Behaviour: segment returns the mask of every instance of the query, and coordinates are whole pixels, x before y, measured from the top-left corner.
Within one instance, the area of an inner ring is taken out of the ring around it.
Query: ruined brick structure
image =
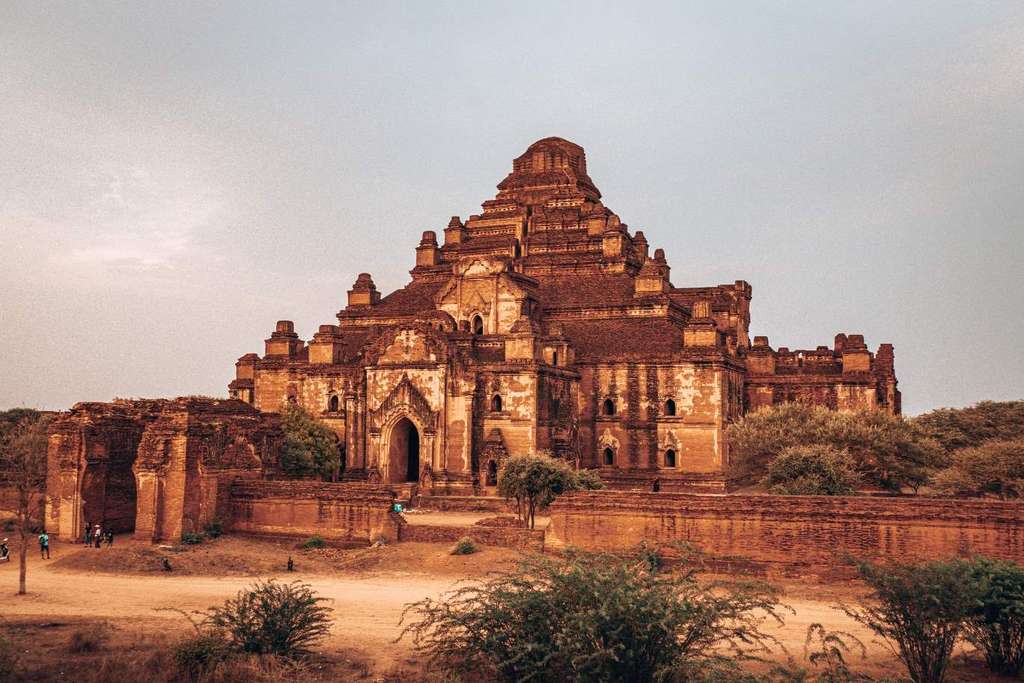
[[[486,493],[494,487],[498,464],[506,455],[544,449],[597,469],[613,487],[721,490],[730,456],[723,429],[747,411],[782,401],[806,400],[838,409],[872,408],[900,412],[891,344],[871,354],[860,335],[837,335],[834,347],[805,351],[773,350],[764,336],[749,341],[751,286],[743,281],[708,287],[674,287],[663,250],[650,251],[644,232],[631,230],[604,203],[588,172],[583,148],[557,137],[535,142],[518,158],[480,214],[450,220],[439,244],[434,230],[422,234],[408,286],[382,297],[369,274],[359,274],[335,323],[322,325],[308,342],[300,339],[290,321],[278,321],[261,356],[251,353],[239,358],[230,394],[264,412],[276,412],[289,402],[299,403],[337,431],[345,445],[346,479],[419,487],[421,494]]]
[[[281,435],[276,415],[262,414],[241,401],[200,398],[183,398],[172,400],[121,400],[110,403],[80,403],[54,420],[49,434],[46,518],[47,529],[63,538],[78,538],[86,525],[98,523],[118,533],[133,531],[136,538],[151,540],[180,538],[183,533],[200,531],[211,521],[229,519],[229,495],[232,482],[241,479],[256,479],[274,471]]]

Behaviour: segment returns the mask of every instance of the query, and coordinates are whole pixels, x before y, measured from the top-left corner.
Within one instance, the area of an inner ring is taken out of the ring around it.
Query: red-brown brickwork
[[[909,497],[857,497],[659,494],[603,492],[569,494],[556,500],[550,511],[551,520],[546,539],[547,548],[573,546],[585,549],[616,550],[631,548],[643,540],[649,543],[690,542],[717,561],[766,566],[789,571],[834,572],[848,557],[862,559],[912,560],[976,554],[1019,561],[1024,560],[1024,503],[981,500],[950,500]]]
[[[264,480],[260,481],[236,481],[231,487],[228,525],[231,530],[252,533],[304,536],[317,536],[336,541],[366,543],[379,537],[392,541],[398,540],[403,520],[391,510],[396,496],[391,491],[361,484],[301,481]]]

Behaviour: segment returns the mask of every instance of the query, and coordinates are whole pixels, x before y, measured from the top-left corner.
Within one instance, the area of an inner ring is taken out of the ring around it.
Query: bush
[[[223,524],[219,521],[215,520],[208,523],[204,529],[205,536],[211,539],[215,539],[223,535]]]
[[[986,663],[993,672],[1016,677],[1024,668],[1024,568],[1014,562],[977,558],[970,563],[974,579],[981,589],[980,599],[971,614],[971,619],[965,627],[965,637],[972,645],[985,654]]]
[[[298,546],[302,549],[314,549],[326,547],[326,541],[321,537],[316,535],[309,538]]]
[[[204,537],[201,533],[191,532],[183,532],[181,538],[181,542],[186,545],[195,545],[200,544],[204,541]]]
[[[562,558],[531,556],[521,561],[517,568],[448,593],[439,600],[428,599],[407,606],[401,623],[410,620],[401,637],[410,635],[417,650],[427,658],[429,665],[450,676],[473,675],[500,681],[611,681],[692,680],[687,670],[718,660],[713,653],[730,653],[739,659],[764,648],[769,640],[759,629],[765,619],[776,615],[776,593],[761,584],[699,586],[691,568],[669,574],[653,571],[629,557],[571,551]]]
[[[990,441],[974,447],[963,448],[952,453],[953,462],[950,467],[939,472],[933,479],[932,484],[937,492],[953,495],[977,496],[994,495],[1004,499],[1021,497],[1024,493],[1024,438],[1013,441]]]
[[[863,563],[859,565],[861,576],[872,590],[870,598],[855,609],[844,608],[847,614],[879,636],[904,663],[914,683],[942,683],[952,650],[966,623],[977,606],[982,592],[971,564],[962,560],[943,560],[914,564],[886,566]]]
[[[74,631],[71,635],[68,647],[69,652],[75,654],[94,653],[101,650],[109,635],[105,627],[100,626],[87,629],[79,629]]]
[[[279,655],[285,657],[296,657],[306,654],[310,647],[329,633],[331,621],[329,608],[319,604],[326,599],[317,597],[309,585],[298,581],[287,584],[278,583],[272,579],[265,582],[256,582],[251,589],[240,591],[235,598],[227,600],[223,606],[211,608],[206,614],[208,626],[223,632],[234,649],[250,653]]]
[[[855,493],[861,479],[854,470],[852,461],[847,453],[824,445],[787,447],[780,455],[769,464],[767,474],[762,482],[771,493],[793,495],[849,495]]]
[[[459,539],[453,547],[450,552],[451,555],[466,555],[478,552],[478,548],[474,540],[467,536]]]
[[[174,661],[179,672],[189,680],[196,680],[214,667],[231,658],[234,654],[226,637],[221,632],[209,630],[198,631],[196,635],[177,644],[173,651]]]

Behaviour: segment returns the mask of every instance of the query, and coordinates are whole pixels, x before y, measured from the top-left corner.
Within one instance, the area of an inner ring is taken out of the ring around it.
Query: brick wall
[[[234,531],[301,536],[317,535],[330,540],[369,542],[376,535],[381,534],[392,541],[399,537],[399,527],[404,523],[400,516],[392,512],[394,494],[390,491],[364,484],[274,480],[236,481],[231,487],[229,528]]]
[[[952,500],[906,497],[821,497],[817,496],[715,495],[599,491],[566,495],[556,500],[550,511],[551,521],[545,541],[548,548],[574,546],[586,549],[616,550],[631,547],[643,540],[650,542],[689,541],[717,561],[799,573],[845,572],[847,558],[910,560],[974,554],[1024,561],[1024,503],[982,500]]]
[[[502,527],[419,525],[407,524],[401,528],[399,540],[405,542],[454,542],[466,536],[483,545],[541,552],[544,547],[544,531]]]

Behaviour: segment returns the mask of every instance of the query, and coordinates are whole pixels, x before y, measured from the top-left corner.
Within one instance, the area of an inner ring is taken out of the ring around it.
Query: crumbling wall
[[[849,558],[868,559],[910,560],[974,554],[1024,561],[1024,503],[982,500],[952,500],[903,497],[836,497],[806,496],[657,494],[613,492],[574,493],[559,498],[550,509],[551,523],[547,531],[546,547],[572,546],[596,550],[622,550],[644,541],[649,543],[690,542],[714,559],[809,572],[833,571],[846,565]]]
[[[252,533],[306,536],[318,535],[326,539],[354,542],[368,542],[379,534],[393,541],[399,539],[399,526],[404,523],[400,516],[392,511],[394,493],[389,490],[358,483],[331,483],[307,481],[254,480],[236,482],[231,486],[229,526],[230,530]]]

